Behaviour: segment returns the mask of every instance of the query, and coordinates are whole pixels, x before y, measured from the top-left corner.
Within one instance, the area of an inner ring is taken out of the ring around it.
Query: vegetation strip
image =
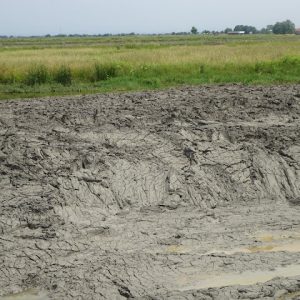
[[[75,94],[102,92],[161,88],[186,84],[223,83],[263,84],[278,83],[300,83],[300,37],[295,35],[263,35],[231,36],[221,35],[219,36],[169,36],[143,37],[75,38],[71,45],[72,38],[48,38],[0,40],[5,46],[0,47],[0,99],[52,95]],[[88,46],[83,46],[86,41]]]

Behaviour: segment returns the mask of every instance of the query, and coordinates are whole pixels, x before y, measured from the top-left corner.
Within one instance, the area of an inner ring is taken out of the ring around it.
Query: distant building
[[[233,32],[228,32],[229,35],[241,35],[245,34],[245,31],[231,31]]]
[[[295,31],[296,34],[299,35],[300,35],[300,28],[297,28]]]

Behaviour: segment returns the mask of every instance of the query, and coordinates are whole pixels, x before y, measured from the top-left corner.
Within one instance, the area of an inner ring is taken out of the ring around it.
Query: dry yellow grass
[[[146,64],[165,65],[173,65],[202,63],[212,65],[220,65],[229,63],[236,64],[254,63],[260,61],[269,61],[292,55],[300,55],[300,41],[297,43],[265,43],[233,45],[210,45],[188,46],[174,46],[150,49],[149,48],[133,49],[120,48],[119,50],[115,47],[85,48],[38,49],[1,51],[0,56],[0,68],[17,72],[23,72],[29,67],[34,64],[42,64],[50,68],[54,68],[59,65],[67,65],[72,69],[79,69],[88,67],[95,63],[125,63],[134,66]]]

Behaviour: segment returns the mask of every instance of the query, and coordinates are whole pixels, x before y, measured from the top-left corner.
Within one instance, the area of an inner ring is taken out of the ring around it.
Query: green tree
[[[257,33],[257,29],[253,26],[243,25],[236,25],[234,29],[234,31],[243,31],[247,34],[252,33]]]
[[[232,28],[227,28],[223,31],[226,33],[232,32],[233,31]]]
[[[273,33],[276,34],[291,34],[295,33],[295,25],[292,21],[288,20],[282,22],[278,22],[274,25],[273,29]]]
[[[191,30],[191,33],[194,34],[198,34],[198,32],[197,28],[193,26]]]
[[[259,33],[264,34],[271,34],[273,33],[273,29],[274,25],[267,25],[266,27],[262,28],[259,32]]]

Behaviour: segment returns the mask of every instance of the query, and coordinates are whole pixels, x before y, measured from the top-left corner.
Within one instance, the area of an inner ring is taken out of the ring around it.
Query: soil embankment
[[[248,87],[237,85],[218,86],[189,87],[158,92],[145,92],[0,102],[0,299],[234,299],[300,299],[300,85],[288,86]]]

